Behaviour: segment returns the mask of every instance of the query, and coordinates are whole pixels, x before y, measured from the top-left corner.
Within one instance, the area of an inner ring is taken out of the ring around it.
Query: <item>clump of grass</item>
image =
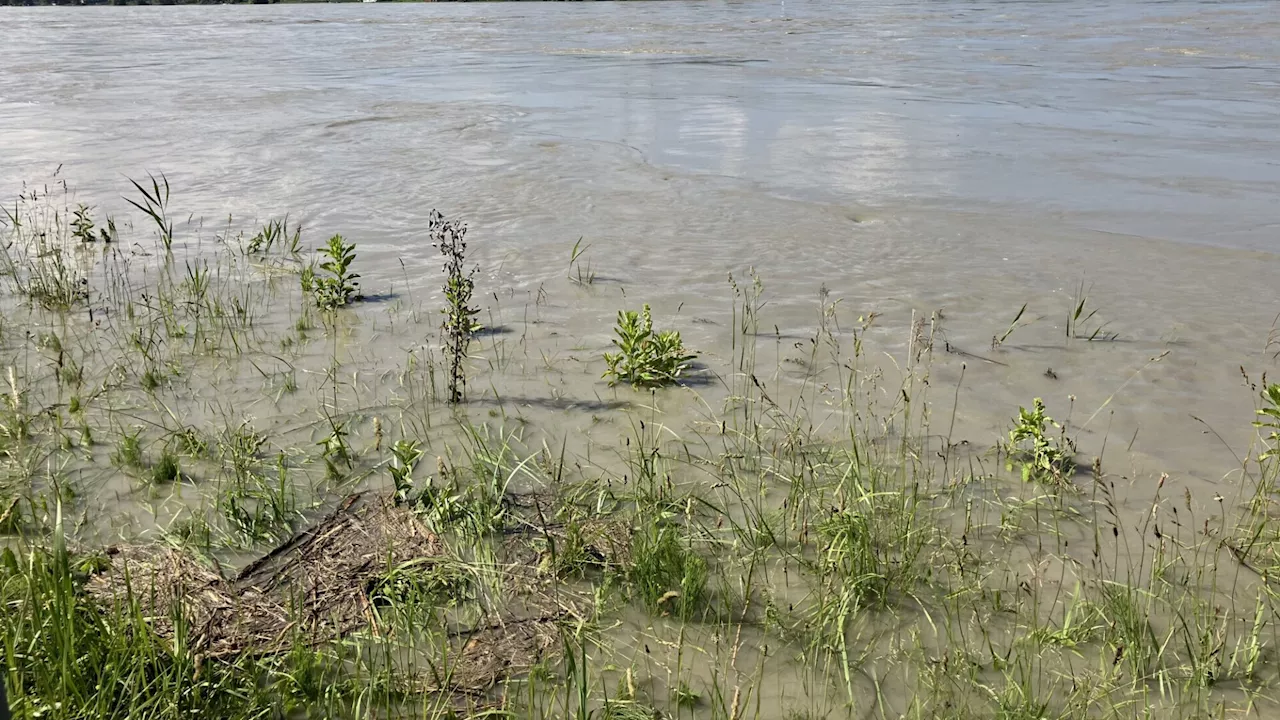
[[[843,578],[844,589],[864,603],[880,602],[885,599],[889,585],[889,573],[893,570],[877,547],[866,517],[861,513],[846,509],[834,512],[816,527],[823,549],[823,562],[826,569],[839,573]]]
[[[1267,433],[1262,440],[1268,448],[1259,455],[1259,461],[1265,461],[1280,455],[1280,384],[1269,384],[1261,392],[1263,406],[1256,411],[1260,419],[1252,423],[1255,427]]]
[[[457,606],[474,597],[476,584],[474,576],[458,563],[436,558],[424,558],[403,563],[391,569],[375,581],[370,591],[370,598],[375,605],[386,604],[412,605],[425,602],[432,605]]]
[[[180,544],[189,545],[200,550],[206,551],[213,545],[213,529],[206,518],[201,514],[194,513],[189,516],[175,521],[165,534]]]
[[[1020,407],[1018,417],[1009,434],[1010,461],[1020,464],[1023,481],[1040,482],[1056,485],[1066,484],[1075,469],[1075,451],[1074,442],[1066,436],[1064,427],[1048,416],[1042,399],[1034,398],[1032,410]],[[1050,428],[1057,431],[1056,435],[1050,433]]]
[[[210,450],[208,442],[202,434],[195,427],[187,427],[177,431],[171,439],[177,450],[191,458],[199,458],[206,457]]]
[[[269,253],[274,249],[279,248],[287,255],[296,255],[300,253],[301,247],[301,228],[297,226],[290,227],[288,217],[281,219],[271,220],[262,226],[259,230],[248,242],[246,246],[246,253],[253,255],[257,255]]]
[[[590,569],[603,566],[603,558],[590,547],[584,534],[582,523],[576,520],[570,520],[565,525],[563,533],[558,537],[548,533],[535,540],[534,547],[542,558],[539,567],[541,572],[559,578],[584,578]]]
[[[113,462],[119,467],[130,469],[141,469],[144,465],[144,460],[140,437],[141,430],[123,433],[113,456]]]
[[[1150,593],[1119,582],[1103,581],[1098,588],[1096,608],[1102,620],[1108,642],[1115,652],[1115,662],[1127,662],[1137,677],[1146,677],[1155,670],[1154,665],[1163,650],[1151,622],[1150,609],[1155,599]]]
[[[444,272],[446,276],[443,292],[446,304],[443,310],[442,334],[448,372],[447,376],[448,398],[450,403],[461,403],[465,396],[466,376],[464,364],[471,339],[482,327],[475,321],[480,309],[471,306],[476,266],[466,270],[466,226],[457,221],[446,220],[442,214],[433,210],[429,220],[429,229],[432,245],[438,248],[444,258]]]
[[[330,433],[316,443],[321,450],[321,455],[326,467],[326,476],[328,480],[335,483],[340,481],[352,467],[353,461],[352,449],[348,440],[349,434],[346,423],[329,416],[328,420]]]
[[[31,302],[47,310],[65,312],[86,302],[90,296],[90,285],[67,245],[65,235],[37,224],[27,228],[29,236],[20,235],[12,241],[0,241],[0,259],[3,269],[0,274],[7,275],[19,292]],[[0,207],[9,223],[16,228],[22,228],[22,219],[18,217],[18,210]]]
[[[141,201],[137,201],[126,196],[125,200],[145,214],[156,226],[162,244],[166,252],[171,252],[174,238],[174,225],[167,215],[167,208],[170,196],[170,186],[166,177],[161,173],[161,178],[158,182],[155,177],[150,175],[151,189],[147,188],[135,180],[129,180],[142,196]]]
[[[675,526],[656,520],[643,523],[633,537],[631,552],[632,565],[627,571],[628,579],[640,599],[651,612],[662,614],[674,614],[687,618],[703,605],[707,592],[708,567],[706,561],[684,542]]]
[[[142,388],[148,392],[151,392],[158,388],[164,381],[164,373],[156,367],[146,369],[140,378],[140,384]]]
[[[1088,307],[1088,291],[1082,281],[1077,290],[1072,302],[1072,307],[1067,317],[1065,330],[1067,339],[1083,339],[1089,341],[1112,341],[1118,338],[1118,334],[1106,331],[1107,323],[1095,320],[1099,309]]]
[[[151,467],[151,483],[154,485],[168,485],[178,482],[181,478],[180,467],[176,457],[172,453],[165,451],[157,462]]]
[[[278,540],[287,537],[298,517],[296,489],[289,475],[285,458],[281,455],[277,458],[275,478],[256,469],[238,473],[226,479],[217,499],[218,509],[234,531],[242,545],[249,547],[261,542]]]
[[[474,468],[475,472],[468,477],[457,469],[448,466],[440,459],[437,470],[437,483],[428,484],[406,500],[432,528],[441,533],[454,533],[470,543],[477,543],[488,536],[501,532],[507,521],[509,508],[506,496],[510,475],[501,471],[490,473],[478,462]]]
[[[248,472],[260,465],[260,452],[267,442],[266,435],[255,429],[248,420],[235,427],[229,426],[220,431],[217,441],[217,456],[222,463],[231,465],[236,475]],[[208,450],[207,443],[201,443],[199,436],[194,436],[195,444],[188,446],[193,450]]]
[[[1014,317],[1009,326],[1001,336],[993,336],[992,345],[993,350],[1003,345],[1019,326],[1019,323],[1027,310],[1028,304],[1024,303]]]
[[[655,388],[677,383],[691,368],[696,355],[685,350],[679,331],[654,331],[650,308],[647,303],[639,314],[633,311],[620,311],[615,329],[616,338],[612,341],[619,351],[603,355],[608,368],[604,375],[613,384],[624,381],[636,388]]]
[[[1108,626],[1097,605],[1084,598],[1078,587],[1075,594],[1067,605],[1061,620],[1056,626],[1044,626],[1036,628],[1027,635],[1028,640],[1048,646],[1072,649],[1094,639]]]
[[[589,261],[584,265],[580,261],[589,248],[591,244],[583,245],[583,240],[581,236],[575,243],[571,251],[569,266],[571,272],[569,279],[579,285],[589,285],[594,283],[596,276],[593,265]]]

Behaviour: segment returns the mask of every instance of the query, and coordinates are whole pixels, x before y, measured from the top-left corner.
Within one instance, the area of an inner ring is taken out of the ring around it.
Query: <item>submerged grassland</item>
[[[886,366],[863,341],[874,317],[859,317],[822,293],[814,305],[816,333],[795,345],[788,369],[759,366],[757,348],[783,334],[768,324],[763,278],[730,278],[724,299],[734,307],[726,358],[701,358],[638,298],[621,313],[607,357],[584,341],[572,359],[530,351],[537,307],[554,291],[591,296],[598,282],[583,243],[572,246],[567,278],[516,310],[501,308],[506,289],[482,286],[468,261],[465,226],[434,213],[423,233],[423,253],[443,253],[442,291],[425,299],[368,284],[357,243],[337,236],[321,244],[283,218],[257,228],[204,230],[177,220],[163,179],[129,188],[137,225],[121,226],[57,188],[25,189],[0,218],[0,634],[9,699],[16,718],[528,717],[533,718],[1103,718],[1268,716],[1279,708],[1278,626],[1280,386],[1258,383],[1257,441],[1212,500],[1173,491],[1156,475],[1140,504],[1119,499],[1112,469],[1078,451],[1069,412],[1029,397],[1000,438],[955,438],[954,388],[935,386],[933,354],[947,351],[937,314],[902,328],[907,350]],[[1093,319],[1083,286],[1067,312],[1066,341],[1114,340]],[[991,345],[994,356],[1015,334],[1026,307]],[[587,378],[576,398],[548,376]]]

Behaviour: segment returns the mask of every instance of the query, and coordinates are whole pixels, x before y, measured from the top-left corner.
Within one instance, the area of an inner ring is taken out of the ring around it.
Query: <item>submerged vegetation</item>
[[[466,377],[465,364],[472,338],[482,328],[476,320],[480,309],[471,306],[476,268],[466,269],[466,227],[459,222],[447,220],[434,210],[429,218],[429,231],[432,242],[444,258],[445,283],[442,289],[446,305],[441,309],[444,318],[441,328],[447,365],[448,399],[450,403],[460,403],[465,397]]]
[[[645,305],[640,313],[632,311],[620,311],[615,329],[616,338],[612,341],[619,352],[603,354],[607,368],[604,376],[614,383],[622,381],[638,388],[652,388],[675,384],[690,370],[696,357],[685,349],[679,331],[655,331],[649,306]]]
[[[935,346],[946,347],[937,313],[900,329],[907,340],[888,370],[869,353],[874,315],[846,315],[824,291],[814,304],[815,331],[794,346],[787,374],[758,362],[767,305],[762,277],[725,288],[734,323],[718,330],[731,353],[698,363],[677,330],[654,331],[650,309],[619,312],[611,344],[603,326],[571,361],[528,352],[529,319],[549,293],[591,294],[600,288],[576,244],[569,276],[518,310],[525,332],[500,307],[506,288],[478,288],[462,225],[432,213],[428,232],[444,261],[445,285],[423,299],[360,268],[382,302],[358,302],[357,243],[334,235],[314,263],[303,259],[304,229],[282,220],[201,240],[199,226],[172,222],[166,182],[136,183],[137,227],[59,192],[26,190],[0,217],[0,671],[16,718],[716,718],[1107,718],[1271,716],[1280,708],[1280,504],[1280,384],[1244,378],[1258,395],[1254,446],[1212,496],[1174,491],[1168,475],[1128,478],[1086,455],[1070,411],[1037,398],[989,437],[964,441],[934,427]],[[1063,352],[1088,352],[1108,337],[1081,289],[1068,308]],[[563,379],[574,378],[594,398],[565,398]],[[1028,308],[991,344],[1002,353]],[[475,297],[493,299],[483,334]]]
[[[356,281],[361,276],[351,270],[356,257],[355,243],[349,243],[340,235],[335,235],[319,251],[324,261],[303,268],[300,273],[300,285],[304,293],[311,296],[317,308],[324,310],[334,310],[362,299]],[[270,232],[265,229],[249,243],[251,253],[258,243],[258,238]],[[268,250],[272,244],[269,240],[263,244]]]

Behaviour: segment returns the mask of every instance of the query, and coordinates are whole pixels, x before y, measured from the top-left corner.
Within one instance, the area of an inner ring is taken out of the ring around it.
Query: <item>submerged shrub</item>
[[[1065,434],[1065,428],[1046,414],[1044,402],[1039,398],[1034,398],[1032,410],[1020,407],[1018,417],[1009,435],[1010,461],[1020,463],[1023,480],[1056,484],[1065,483],[1075,469],[1074,455],[1075,451],[1074,443]],[[1056,429],[1058,433],[1056,437],[1049,433],[1048,428]]]
[[[466,269],[466,226],[457,221],[447,221],[439,211],[432,211],[429,221],[429,232],[433,246],[439,249],[444,258],[445,283],[442,289],[447,304],[441,311],[445,317],[441,328],[444,341],[444,351],[449,370],[447,379],[450,403],[459,403],[464,399],[466,380],[464,363],[471,339],[482,327],[475,321],[480,309],[471,306],[476,268]]]
[[[624,381],[638,388],[660,387],[676,383],[683,375],[689,371],[696,356],[685,349],[679,331],[654,332],[650,308],[646,303],[641,313],[630,311],[619,311],[613,344],[618,348],[618,353],[606,353],[604,358],[608,367],[604,375],[613,384]]]
[[[349,243],[340,235],[334,235],[319,252],[326,258],[317,267],[326,274],[316,273],[316,267],[309,266],[303,269],[301,279],[303,292],[311,295],[317,307],[324,310],[333,310],[361,299],[358,284],[354,281],[361,276],[351,271],[356,256],[354,243]]]

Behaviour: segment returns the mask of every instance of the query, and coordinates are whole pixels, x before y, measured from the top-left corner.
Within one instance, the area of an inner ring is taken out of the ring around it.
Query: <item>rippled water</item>
[[[320,236],[339,231],[361,243],[366,285],[401,283],[425,293],[438,284],[435,257],[422,239],[426,214],[433,206],[470,222],[485,291],[533,292],[563,279],[572,242],[584,235],[602,282],[558,299],[543,311],[544,348],[604,348],[612,315],[622,303],[651,302],[709,356],[727,356],[728,273],[758,267],[769,291],[764,321],[781,338],[804,338],[817,323],[818,292],[824,286],[855,314],[880,314],[870,338],[880,350],[901,354],[913,318],[943,310],[949,347],[980,356],[940,353],[935,382],[960,389],[960,423],[975,441],[993,442],[1015,407],[1040,394],[1062,415],[1072,394],[1084,451],[1097,452],[1108,434],[1131,446],[1136,477],[1166,471],[1208,493],[1235,462],[1205,428],[1210,425],[1238,449],[1247,443],[1253,398],[1239,374],[1277,369],[1265,347],[1280,301],[1280,7],[1271,2],[789,2],[317,5],[210,7],[0,9],[0,187],[15,191],[60,169],[87,200],[124,214],[125,177],[164,171],[174,186],[174,208],[185,216],[262,218],[290,212]],[[1117,342],[1064,342],[1063,322],[1082,281]],[[1024,302],[1036,322],[1015,332],[1002,350],[989,349]],[[600,369],[587,367],[573,391],[591,396]]]

